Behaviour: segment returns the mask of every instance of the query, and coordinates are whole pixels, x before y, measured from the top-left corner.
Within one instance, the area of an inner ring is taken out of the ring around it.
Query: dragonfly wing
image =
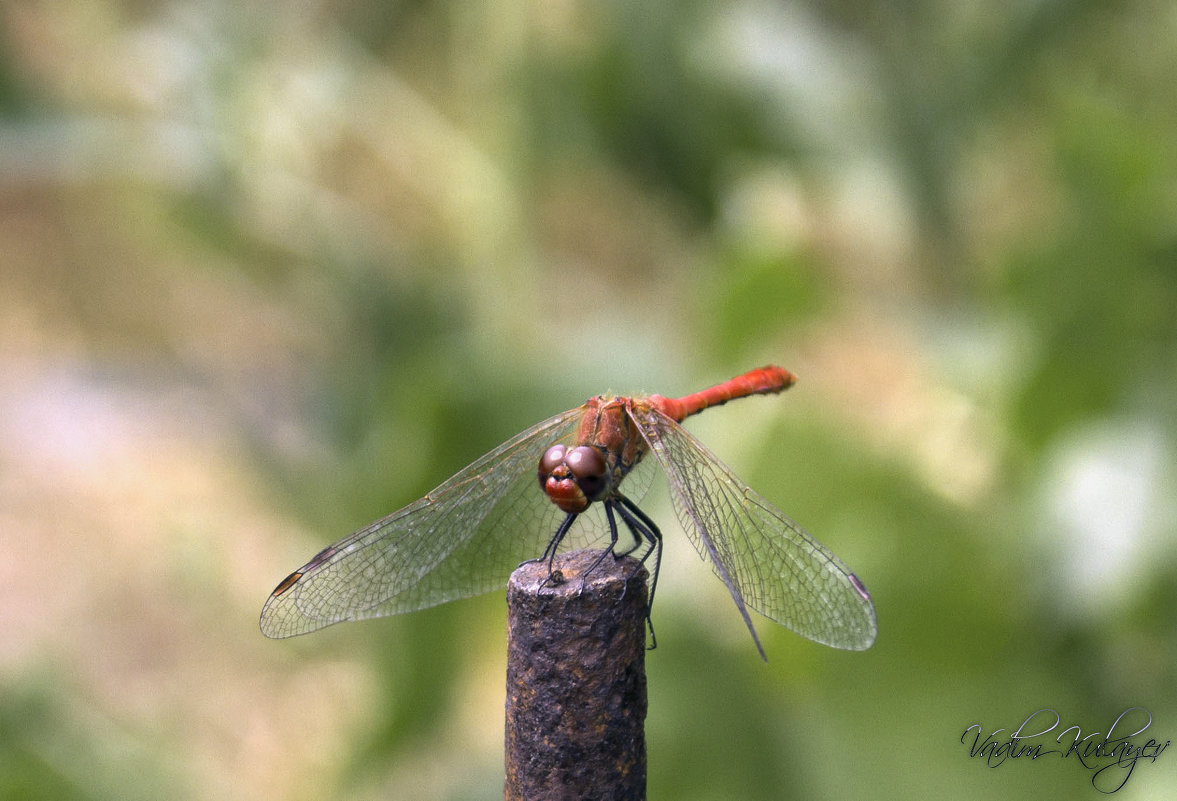
[[[862,651],[873,644],[877,630],[874,607],[862,583],[836,556],[739,479],[698,440],[670,418],[655,409],[636,409],[634,414],[639,427],[668,478],[673,506],[683,527],[697,549],[727,586],[760,648],[744,605],[811,640],[838,648]]]
[[[276,638],[295,636],[340,622],[408,612],[456,599],[473,596],[504,585],[518,563],[541,554],[564,514],[543,493],[536,480],[536,464],[545,447],[559,441],[571,443],[584,408],[579,407],[547,419],[483,456],[417,501],[331,545],[280,584],[263,607],[260,623],[264,634]],[[573,543],[592,535],[600,527],[580,526]]]

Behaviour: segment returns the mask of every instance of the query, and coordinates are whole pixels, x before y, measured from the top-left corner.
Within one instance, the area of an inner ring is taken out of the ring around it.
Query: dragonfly
[[[325,548],[279,583],[261,610],[260,627],[266,637],[283,638],[304,634],[341,622],[405,613],[502,588],[511,572],[523,562],[548,560],[550,581],[560,579],[552,564],[558,550],[609,543],[599,557],[628,555],[641,550],[640,562],[652,560],[647,622],[660,571],[663,537],[657,525],[638,507],[659,465],[667,478],[671,501],[679,522],[700,555],[726,587],[762,659],[768,660],[750,614],[751,610],[815,642],[846,650],[866,650],[877,637],[876,611],[865,585],[839,558],[742,481],[681,424],[687,417],[738,398],[779,393],[796,383],[795,375],[781,367],[767,365],[684,397],[600,395],[533,426],[481,457],[420,499]],[[622,546],[618,520],[633,539]]]

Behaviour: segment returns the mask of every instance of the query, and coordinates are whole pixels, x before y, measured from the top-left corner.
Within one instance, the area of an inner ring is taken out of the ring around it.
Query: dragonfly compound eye
[[[558,468],[564,464],[567,448],[562,444],[556,444],[549,447],[541,457],[538,467],[538,476],[541,486],[545,483],[546,479],[554,473]]]
[[[565,457],[565,461],[582,492],[590,500],[597,500],[606,487],[606,464],[604,456],[597,448],[586,446],[579,446],[570,450]]]
[[[562,444],[549,446],[539,461],[537,474],[541,488],[556,505],[566,512],[575,513],[583,512],[595,497],[586,497],[587,493],[580,487],[580,480],[575,471],[571,454],[577,449],[570,451]]]

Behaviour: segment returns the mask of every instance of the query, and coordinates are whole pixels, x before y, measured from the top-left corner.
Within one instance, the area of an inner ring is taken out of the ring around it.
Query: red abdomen
[[[772,394],[781,392],[796,382],[796,376],[782,367],[770,366],[758,368],[719,384],[677,399],[671,399],[656,395],[649,397],[650,402],[666,415],[680,422],[686,417],[713,406],[721,405],[730,400],[756,394]]]

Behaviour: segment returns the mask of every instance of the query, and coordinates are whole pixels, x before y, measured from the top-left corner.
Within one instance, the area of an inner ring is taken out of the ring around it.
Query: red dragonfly
[[[681,398],[599,396],[536,425],[484,455],[419,500],[329,546],[279,583],[262,609],[260,625],[266,637],[281,638],[307,633],[336,623],[408,612],[500,588],[519,563],[538,557],[551,561],[560,547],[583,547],[609,540],[609,553],[628,554],[644,547],[643,563],[653,554],[650,603],[656,588],[662,549],[660,529],[637,505],[654,476],[648,465],[656,461],[666,474],[676,515],[699,553],[726,585],[763,659],[765,654],[749,614],[749,608],[811,640],[842,649],[861,650],[871,647],[877,632],[874,606],[864,584],[832,553],[745,484],[679,424],[688,416],[737,398],[782,392],[796,381],[793,373],[770,365]],[[618,518],[633,536],[633,547],[618,553]]]

